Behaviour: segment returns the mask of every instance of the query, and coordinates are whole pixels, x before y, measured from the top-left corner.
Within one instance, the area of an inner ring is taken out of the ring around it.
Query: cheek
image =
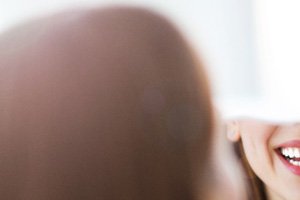
[[[262,129],[258,130],[260,131],[245,131],[241,136],[246,157],[250,165],[253,170],[260,178],[264,180],[266,176],[270,176],[270,170],[272,166],[271,163],[271,159],[269,145],[269,140],[270,136],[266,130]]]
[[[271,129],[269,126],[261,124],[249,124],[251,125],[242,127],[241,133],[241,137],[243,144],[245,152],[248,158],[254,158],[252,159],[262,158],[266,159],[266,158],[269,154],[269,142],[271,134]]]
[[[244,149],[246,156],[247,159],[249,163],[252,167],[252,168],[260,164],[259,159],[258,159],[260,155],[259,149],[257,147],[261,146],[260,143],[261,141],[256,137],[251,136],[253,135],[246,135],[241,137]]]
[[[246,153],[247,158],[254,157],[256,157],[257,151],[260,149],[257,149],[263,145],[264,145],[264,138],[262,134],[254,130],[246,131],[248,130],[241,132],[241,137],[245,153]]]

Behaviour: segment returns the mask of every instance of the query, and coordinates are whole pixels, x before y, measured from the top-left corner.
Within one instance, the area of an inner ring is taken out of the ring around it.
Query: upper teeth
[[[281,148],[281,152],[285,157],[294,158],[300,158],[300,148],[289,147],[287,148]]]

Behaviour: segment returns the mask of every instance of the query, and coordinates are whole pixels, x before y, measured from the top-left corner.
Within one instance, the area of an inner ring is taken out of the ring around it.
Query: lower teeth
[[[296,166],[300,166],[300,161],[288,160],[290,163]]]

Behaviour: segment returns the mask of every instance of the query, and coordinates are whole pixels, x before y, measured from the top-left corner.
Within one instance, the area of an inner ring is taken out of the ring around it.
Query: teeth
[[[297,159],[298,158],[300,157],[300,150],[298,149],[294,149],[294,155]]]
[[[281,148],[281,151],[282,155],[286,156],[284,157],[293,158],[300,158],[300,150],[299,148],[289,147],[287,148]]]
[[[292,148],[289,148],[288,150],[288,154],[290,158],[294,158],[294,152]]]
[[[289,160],[290,163],[296,166],[300,166],[300,161]]]
[[[282,148],[281,151],[282,155],[286,156],[287,158],[288,156],[288,152],[286,148]]]

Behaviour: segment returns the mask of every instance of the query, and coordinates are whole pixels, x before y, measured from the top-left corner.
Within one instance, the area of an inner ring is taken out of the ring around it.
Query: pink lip
[[[280,152],[280,148],[294,147],[299,148],[300,148],[300,140],[293,140],[286,142],[279,145],[278,146],[276,149],[276,152],[279,158],[286,168],[290,171],[296,175],[300,176],[300,166],[296,166],[292,164],[287,160],[284,158]]]
[[[295,147],[300,148],[300,140],[292,140],[281,144],[276,147],[278,148],[280,148],[285,147],[283,148],[290,147]]]

